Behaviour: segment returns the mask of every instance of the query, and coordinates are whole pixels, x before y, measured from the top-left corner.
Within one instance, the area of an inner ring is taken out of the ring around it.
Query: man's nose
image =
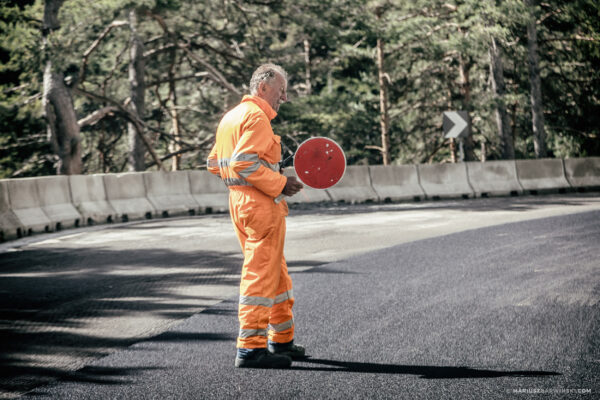
[[[280,96],[280,100],[283,102],[287,102],[287,95],[288,94],[284,93]]]

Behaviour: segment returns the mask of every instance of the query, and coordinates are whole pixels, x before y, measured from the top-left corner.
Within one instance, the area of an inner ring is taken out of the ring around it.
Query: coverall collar
[[[274,119],[277,115],[277,112],[269,105],[267,101],[257,96],[247,95],[245,95],[242,100],[241,102],[252,102],[259,106],[264,113],[265,111],[265,113],[269,119],[270,120]]]

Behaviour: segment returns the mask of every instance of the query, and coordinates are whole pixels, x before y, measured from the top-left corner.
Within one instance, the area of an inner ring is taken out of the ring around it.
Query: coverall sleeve
[[[217,148],[216,144],[215,144],[212,149],[207,159],[207,167],[208,171],[220,177],[221,176],[218,161],[216,148]]]
[[[280,148],[269,122],[267,118],[262,116],[254,116],[249,118],[243,128],[243,133],[236,147],[232,156],[230,166],[234,171],[255,187],[270,197],[277,197],[282,191],[287,181],[286,177],[279,173],[278,166],[270,164],[267,160],[280,161]],[[277,159],[273,160],[274,145],[276,147]]]

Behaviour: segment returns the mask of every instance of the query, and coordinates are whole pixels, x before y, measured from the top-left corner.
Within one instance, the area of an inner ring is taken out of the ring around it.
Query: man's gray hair
[[[287,74],[285,70],[280,66],[272,63],[268,63],[260,66],[255,70],[250,81],[250,94],[255,96],[258,92],[259,86],[262,81],[270,82],[277,74],[281,75],[287,82]]]

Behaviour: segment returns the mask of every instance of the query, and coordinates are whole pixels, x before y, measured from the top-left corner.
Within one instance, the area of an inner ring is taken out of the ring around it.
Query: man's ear
[[[264,93],[266,90],[266,86],[267,82],[263,80],[259,84],[259,93]]]

